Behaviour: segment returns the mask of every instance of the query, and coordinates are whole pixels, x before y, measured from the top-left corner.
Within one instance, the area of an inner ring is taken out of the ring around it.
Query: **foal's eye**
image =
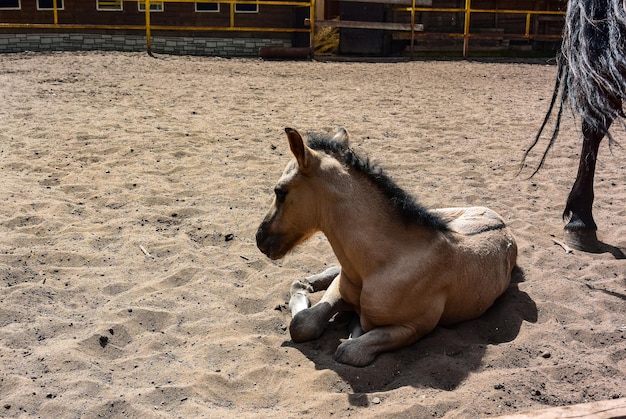
[[[282,203],[284,202],[287,195],[287,191],[279,188],[275,188],[274,191],[276,198],[276,199],[278,203]]]

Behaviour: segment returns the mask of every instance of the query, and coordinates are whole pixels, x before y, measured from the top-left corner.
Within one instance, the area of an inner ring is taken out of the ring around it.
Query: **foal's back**
[[[509,286],[513,269],[516,263],[517,247],[514,236],[500,215],[486,207],[438,208],[431,210],[448,224],[450,252],[448,263],[450,268],[449,286],[450,290],[445,310],[440,323],[447,324],[472,319],[482,315]]]

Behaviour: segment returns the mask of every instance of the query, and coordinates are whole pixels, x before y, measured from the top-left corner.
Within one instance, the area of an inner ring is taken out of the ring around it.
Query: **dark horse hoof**
[[[595,253],[601,252],[603,247],[601,242],[599,241],[595,230],[584,229],[574,230],[570,230],[566,228],[564,231],[564,242],[570,247],[574,249],[586,252]]]
[[[564,233],[564,243],[573,249],[579,250],[589,253],[610,253],[617,259],[626,259],[626,255],[622,249],[622,248],[611,245],[598,240],[595,230],[584,229],[572,230],[568,230],[566,225]]]

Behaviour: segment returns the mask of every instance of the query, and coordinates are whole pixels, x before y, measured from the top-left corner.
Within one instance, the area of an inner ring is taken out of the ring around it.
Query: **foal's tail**
[[[626,98],[626,10],[622,0],[570,0],[568,5],[561,49],[557,57],[557,77],[552,99],[544,120],[534,141],[523,156],[520,172],[529,153],[537,144],[555,110],[558,101],[558,109],[554,128],[540,162],[531,177],[539,171],[545,161],[548,152],[553,145],[559,133],[561,117],[566,103],[582,119],[583,125],[592,130],[602,132],[609,137],[609,141],[614,142],[607,129],[614,120],[623,118],[622,103]]]

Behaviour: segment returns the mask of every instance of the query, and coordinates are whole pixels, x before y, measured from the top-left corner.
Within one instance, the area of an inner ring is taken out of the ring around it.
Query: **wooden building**
[[[95,25],[113,25],[117,26],[145,25],[145,1],[99,0],[57,0],[58,24]],[[205,27],[229,29],[230,23],[230,8],[228,3],[179,1],[150,1],[151,24],[166,26]],[[244,3],[234,3],[234,12],[237,25],[251,28],[260,27],[291,28],[294,24],[293,6],[268,6],[248,1]],[[0,0],[0,23],[27,23],[48,24],[53,23],[53,0]]]
[[[289,47],[294,46],[308,46],[310,42],[309,29],[303,25],[310,12],[310,3],[298,0],[277,1],[270,5],[268,1],[217,2],[195,2],[186,0],[150,1],[150,14],[146,14],[145,1],[101,0],[56,0],[56,11],[52,0],[0,0],[0,51],[89,49],[146,50],[146,35],[150,36],[156,52],[190,54],[237,56],[242,55],[257,55],[260,47],[267,46]]]

